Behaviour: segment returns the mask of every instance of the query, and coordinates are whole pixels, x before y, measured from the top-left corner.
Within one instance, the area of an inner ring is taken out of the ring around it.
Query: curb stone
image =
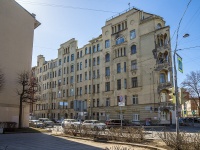
[[[152,150],[165,150],[167,149],[163,148],[147,145],[134,143],[123,142],[113,141],[108,141],[104,143],[118,144],[123,145],[125,145],[138,146],[136,147],[148,148]],[[61,134],[60,135],[56,134],[58,135],[54,134],[50,134],[50,135],[55,136],[59,136],[71,138],[85,140],[95,141],[94,140],[90,138],[80,137],[73,136]]]

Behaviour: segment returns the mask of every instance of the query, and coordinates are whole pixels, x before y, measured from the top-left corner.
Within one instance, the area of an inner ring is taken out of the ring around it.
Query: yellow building
[[[30,13],[21,6],[14,0],[1,0],[0,3],[0,62],[0,67],[5,77],[5,85],[3,89],[0,94],[0,122],[14,122],[18,123],[19,111],[19,96],[16,94],[17,84],[16,85],[17,74],[25,70],[31,70],[32,54],[33,39],[34,29],[38,27],[41,24],[35,19],[35,15]],[[29,118],[29,107],[25,105],[23,107],[23,127],[27,127]]]
[[[105,24],[102,28],[102,35],[93,39],[87,44],[81,48],[78,48],[77,41],[72,39],[60,45],[57,59],[46,62],[44,56],[38,56],[38,62],[37,66],[33,68],[36,76],[40,85],[40,90],[37,95],[41,99],[36,103],[34,113],[35,117],[45,117],[59,119],[64,118],[91,118],[101,120],[120,118],[120,112],[123,114],[123,118],[132,121],[143,121],[148,118],[155,122],[162,124],[166,124],[173,123],[174,113],[174,107],[168,95],[170,86],[172,88],[172,63],[171,59],[170,30],[169,26],[166,26],[162,17],[142,11],[133,7],[117,16],[114,16],[107,20]],[[126,106],[121,106],[121,112],[119,105],[119,101]]]

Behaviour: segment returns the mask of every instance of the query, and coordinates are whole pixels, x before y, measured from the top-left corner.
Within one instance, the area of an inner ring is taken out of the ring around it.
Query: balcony
[[[155,71],[161,71],[163,69],[167,69],[168,71],[172,71],[172,67],[169,62],[165,61],[162,63],[156,64],[155,69]]]
[[[160,93],[160,91],[164,90],[162,89],[167,89],[171,87],[172,85],[172,83],[170,82],[166,82],[164,83],[160,83],[158,87],[158,93]]]

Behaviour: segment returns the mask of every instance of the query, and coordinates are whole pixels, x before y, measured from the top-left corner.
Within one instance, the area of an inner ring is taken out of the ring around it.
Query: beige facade
[[[14,122],[18,123],[19,111],[19,96],[16,95],[17,83],[16,85],[17,74],[25,70],[31,70],[32,54],[33,38],[34,30],[40,23],[35,19],[35,15],[33,15],[28,12],[16,2],[13,0],[1,0],[0,3],[0,67],[5,77],[5,85],[3,89],[0,94],[0,122]],[[23,125],[24,127],[28,126],[29,108],[28,106],[24,105],[23,110]]]
[[[169,26],[165,26],[165,21],[159,16],[147,13],[137,9],[133,8],[124,13],[107,20],[105,26],[102,27],[102,34],[98,37],[93,39],[87,44],[81,48],[78,48],[77,41],[72,39],[60,45],[58,52],[58,58],[47,62],[43,56],[38,56],[38,62],[37,66],[33,68],[41,88],[41,91],[36,95],[41,98],[36,104],[34,113],[35,117],[46,117],[58,119],[64,118],[90,118],[104,120],[111,118],[119,118],[122,111],[123,118],[133,121],[143,121],[148,118],[155,122],[166,124],[173,122],[174,114],[173,106],[168,96],[168,90],[172,85],[172,70],[170,36]],[[118,103],[120,100],[125,103],[125,106],[119,107]]]

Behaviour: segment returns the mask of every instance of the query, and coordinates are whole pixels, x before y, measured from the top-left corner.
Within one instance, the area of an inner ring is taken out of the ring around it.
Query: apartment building
[[[31,71],[32,56],[32,52],[34,31],[40,24],[36,19],[35,14],[31,14],[20,5],[14,0],[0,0],[0,68],[5,78],[5,85],[3,89],[0,93],[0,122],[16,122],[18,127],[19,115],[19,108],[20,98],[16,92],[18,88],[17,82],[18,74],[24,71]],[[24,127],[29,127],[29,105],[23,104],[23,112],[22,116],[23,120],[22,125]]]
[[[122,117],[132,121],[142,121],[148,119],[163,124],[174,123],[174,106],[168,95],[169,88],[173,86],[172,75],[172,64],[170,38],[170,27],[165,25],[165,22],[162,17],[139,10],[140,9],[132,8],[106,20],[105,26],[102,27],[102,34],[91,40],[86,45],[78,49],[77,40],[72,39],[60,45],[58,52],[58,57],[54,60],[46,61],[43,55],[38,56],[37,66],[33,68],[34,74],[38,81],[40,90],[36,96],[40,97],[38,102],[35,104],[35,108],[34,114],[36,118],[41,117],[45,117],[59,119],[64,118],[95,119],[102,120],[113,119]]]

